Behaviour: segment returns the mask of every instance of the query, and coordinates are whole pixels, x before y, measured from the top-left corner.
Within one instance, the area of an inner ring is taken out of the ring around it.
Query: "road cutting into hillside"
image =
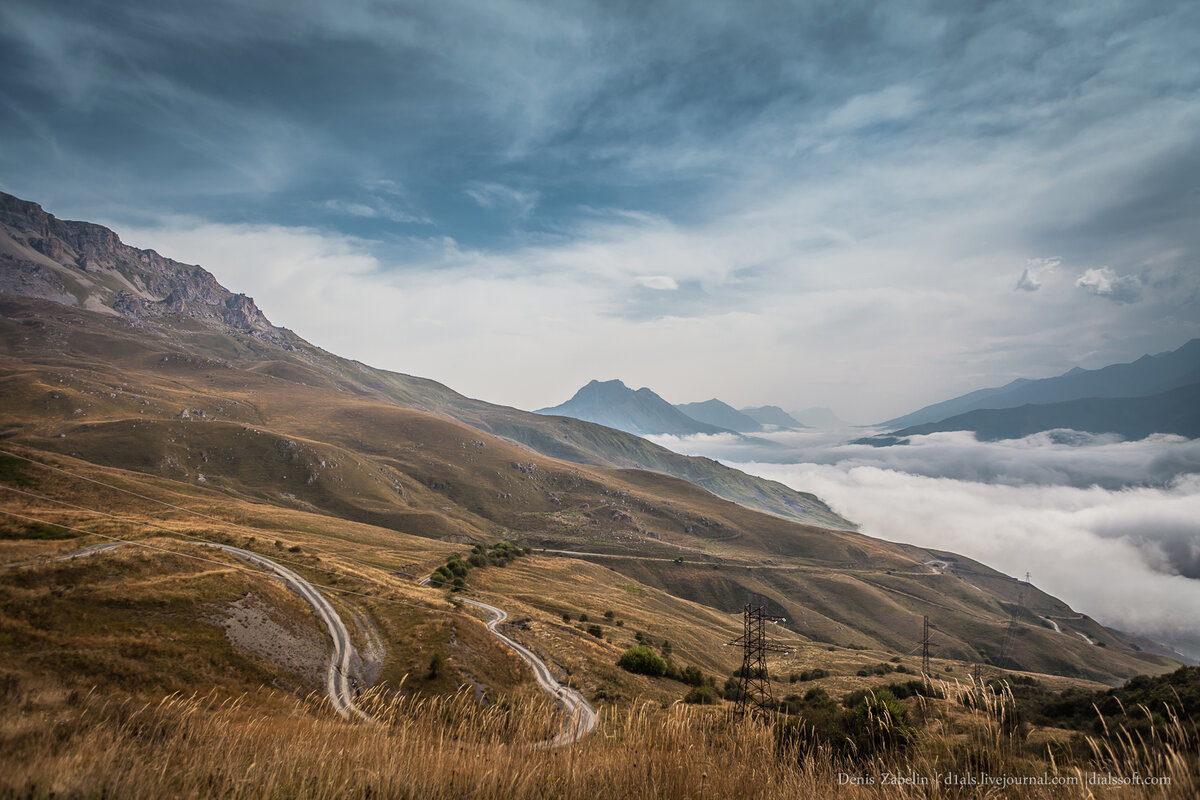
[[[356,718],[365,722],[376,721],[356,706],[349,680],[350,662],[355,650],[346,626],[329,600],[308,581],[297,573],[259,554],[232,546],[207,541],[188,541],[184,543],[219,549],[243,560],[268,569],[311,606],[326,628],[334,645],[326,675],[325,691],[336,712],[345,719]],[[116,541],[90,546],[51,560],[66,560],[98,554],[126,545],[136,545],[137,542]],[[13,567],[34,564],[36,560],[7,565]]]
[[[365,722],[374,720],[355,705],[353,692],[349,682],[350,661],[354,650],[347,628],[331,602],[305,579],[295,572],[259,554],[228,545],[204,542],[191,542],[197,544],[222,550],[242,559],[271,570],[290,588],[304,599],[313,609],[324,624],[333,642],[333,649],[326,677],[326,693],[338,714],[346,719],[356,718]]]
[[[568,717],[568,721],[559,734],[552,739],[536,745],[545,748],[556,748],[574,743],[593,731],[597,723],[597,713],[576,689],[564,686],[555,680],[546,664],[530,650],[499,631],[497,626],[509,617],[504,610],[470,598],[462,597],[464,602],[488,612],[492,618],[485,624],[488,630],[532,667],[537,681],[541,688],[553,697],[560,708]]]

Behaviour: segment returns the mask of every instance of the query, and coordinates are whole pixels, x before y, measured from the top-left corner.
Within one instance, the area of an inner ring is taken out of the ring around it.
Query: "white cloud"
[[[1026,260],[1026,266],[1014,289],[1023,291],[1034,292],[1041,288],[1044,277],[1052,275],[1061,263],[1060,258],[1031,258]]]
[[[1003,486],[915,475],[877,468],[822,465],[773,465],[748,463],[734,466],[821,496],[840,513],[862,525],[862,532],[884,539],[955,551],[1014,576],[1032,572],[1034,584],[1105,624],[1124,630],[1200,647],[1194,633],[1200,626],[1200,581],[1162,571],[1173,567],[1159,550],[1159,540],[1148,538],[1147,530],[1166,528],[1174,533],[1162,541],[1175,542],[1182,536],[1195,543],[1200,534],[1200,477],[1191,476],[1166,489],[1143,488],[1111,491],[1098,488]]]
[[[1107,299],[1119,304],[1124,303],[1133,303],[1141,299],[1142,285],[1140,279],[1136,276],[1131,275],[1119,276],[1115,271],[1108,267],[1088,269],[1077,278],[1075,285],[1086,290],[1093,295]]]
[[[881,447],[864,444],[848,444],[846,440],[868,435],[867,429],[844,429],[824,431],[787,431],[757,434],[750,438],[721,435],[684,437],[656,436],[653,440],[676,451],[728,460],[783,463],[807,462],[843,468],[871,467],[937,478],[948,478],[1013,486],[1061,485],[1085,488],[1098,485],[1115,491],[1130,486],[1167,486],[1181,475],[1200,472],[1200,441],[1172,435],[1155,435],[1139,441],[1126,442],[1115,436],[1058,431],[1035,434],[1021,439],[979,442],[971,432],[955,431],[908,437],[909,444]]]
[[[1077,434],[1073,445],[1063,444],[1063,437],[1043,433],[1020,440],[980,443],[965,432],[912,437],[912,445],[879,448],[844,443],[861,430],[783,432],[759,434],[751,439],[729,435],[650,438],[678,452],[712,457],[743,470],[816,494],[871,536],[955,551],[1012,575],[1033,572],[1035,584],[1108,625],[1170,640],[1200,656],[1200,638],[1194,634],[1200,619],[1200,441],[1160,435],[1136,442],[1122,442],[1113,437]]]
[[[336,198],[325,201],[322,205],[325,209],[341,214],[366,218],[379,218],[406,224],[433,224],[427,216],[414,214],[395,208],[387,203],[376,201],[372,203],[356,202]]]
[[[537,205],[539,194],[535,191],[523,191],[500,183],[490,182],[474,182],[464,192],[482,207],[491,210],[504,210],[514,213],[520,217],[527,217]]]
[[[1038,290],[1041,286],[1041,281],[1034,276],[1028,267],[1022,273],[1016,285],[1015,289],[1024,291],[1033,292]]]
[[[678,290],[679,286],[677,281],[672,277],[665,275],[654,275],[652,276],[640,276],[636,277],[637,282],[643,286],[650,289],[663,291],[672,290]]]

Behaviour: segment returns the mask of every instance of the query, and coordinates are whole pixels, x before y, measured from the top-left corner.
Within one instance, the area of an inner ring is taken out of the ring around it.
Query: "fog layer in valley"
[[[710,456],[743,470],[819,495],[841,514],[860,524],[863,532],[876,537],[955,551],[1018,577],[1030,571],[1033,583],[1105,624],[1165,641],[1194,657],[1200,657],[1200,521],[1200,442],[1162,435],[1133,443],[1083,434],[1040,434],[1017,440],[980,443],[969,433],[943,433],[911,438],[911,444],[886,447],[844,444],[849,432],[802,432],[766,433],[753,442],[731,436],[653,437],[659,443],[681,452]]]

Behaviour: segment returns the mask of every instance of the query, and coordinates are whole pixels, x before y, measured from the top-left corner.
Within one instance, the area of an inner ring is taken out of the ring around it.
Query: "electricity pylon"
[[[739,638],[727,644],[743,647],[743,664],[740,671],[735,713],[740,717],[750,712],[757,714],[771,710],[774,705],[766,663],[766,654],[770,652],[785,653],[790,652],[789,648],[767,640],[765,634],[766,622],[780,622],[784,619],[768,613],[763,606],[752,606],[748,604],[744,606],[744,634]]]

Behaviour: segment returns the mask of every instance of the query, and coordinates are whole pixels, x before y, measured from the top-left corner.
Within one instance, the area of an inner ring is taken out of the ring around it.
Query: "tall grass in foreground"
[[[266,715],[252,711],[241,700],[173,696],[149,705],[88,696],[55,711],[5,709],[0,718],[0,794],[22,797],[240,797],[319,798],[376,797],[417,798],[579,798],[585,800],[625,798],[1002,797],[1059,798],[1110,797],[1194,798],[1200,795],[1195,724],[1174,717],[1148,740],[1114,734],[1087,743],[1087,752],[1071,763],[1031,755],[1006,697],[952,686],[943,686],[944,699],[921,700],[915,713],[924,719],[918,733],[867,756],[802,737],[782,737],[772,727],[693,707],[640,704],[607,716],[595,733],[575,746],[549,751],[530,746],[548,737],[561,722],[549,702],[483,707],[468,693],[429,700],[368,695],[364,705],[382,721],[374,726],[344,722],[312,704],[291,714]],[[938,774],[1076,778],[1078,785],[948,784],[934,780]],[[1104,788],[1085,782],[1092,772],[1168,779],[1170,785]],[[916,783],[885,785],[888,773]],[[880,719],[882,740],[890,720]]]

